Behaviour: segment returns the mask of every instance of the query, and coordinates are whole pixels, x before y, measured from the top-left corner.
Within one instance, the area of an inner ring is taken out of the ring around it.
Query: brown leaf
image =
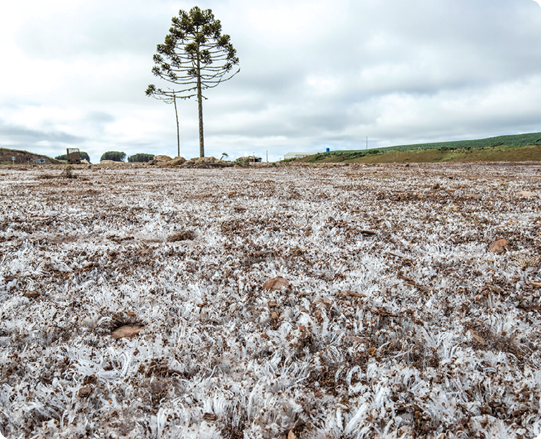
[[[274,291],[278,291],[282,289],[282,288],[289,289],[290,284],[289,283],[286,279],[281,276],[276,277],[268,280],[264,283],[263,288],[265,290]]]
[[[40,293],[37,291],[28,291],[24,293],[23,296],[29,298],[34,299],[40,296]]]
[[[126,338],[130,338],[138,334],[144,327],[145,326],[137,325],[125,325],[118,328],[114,331],[112,332],[111,336],[115,339]]]
[[[217,419],[217,415],[210,413],[206,413],[203,415],[203,419],[206,420],[213,421]]]
[[[509,243],[506,239],[502,238],[500,238],[495,241],[489,245],[489,249],[487,249],[491,252],[496,253],[503,251],[503,248],[509,244]]]
[[[182,231],[168,236],[167,241],[170,242],[174,242],[188,240],[192,240],[196,237],[194,232],[190,230],[185,230],[187,231]]]
[[[320,305],[324,306],[327,308],[331,307],[333,302],[329,298],[325,298],[317,297],[311,305],[313,307]]]
[[[337,294],[342,297],[346,297],[350,296],[351,297],[355,297],[359,298],[366,297],[366,295],[352,291],[346,290],[338,292],[340,293]]]
[[[97,377],[93,375],[88,375],[83,379],[83,383],[84,385],[95,384],[97,383]]]
[[[92,386],[88,385],[82,386],[78,393],[78,395],[80,398],[84,398],[89,397],[93,390]]]
[[[483,346],[485,345],[485,341],[484,339],[477,331],[470,329],[469,331],[472,337],[472,340],[477,344]]]
[[[297,439],[297,436],[294,434],[293,430],[290,430],[288,434],[287,439]]]
[[[517,196],[527,198],[535,197],[536,195],[535,193],[528,191],[522,191],[518,193],[517,192]]]

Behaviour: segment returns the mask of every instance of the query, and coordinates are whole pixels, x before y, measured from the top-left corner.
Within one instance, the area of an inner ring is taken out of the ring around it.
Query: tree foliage
[[[215,87],[221,83],[230,79],[241,70],[232,71],[240,63],[230,39],[230,35],[222,34],[222,27],[220,21],[216,20],[210,9],[202,10],[198,7],[194,7],[188,12],[180,10],[178,17],[172,17],[172,26],[165,38],[165,43],[157,45],[157,53],[153,58],[155,65],[152,70],[154,75],[179,86],[180,90],[165,90],[157,87],[153,84],[149,85],[146,91],[147,96],[159,98],[166,101],[179,98],[184,99],[196,97],[198,102],[200,156],[204,158],[204,140],[202,100],[207,98],[203,94],[204,90]]]
[[[80,151],[80,158],[83,160],[87,160],[90,164],[91,162],[90,158],[88,154],[89,153],[83,152],[85,151]],[[55,157],[56,160],[67,160],[67,154],[63,154]]]
[[[154,156],[153,154],[142,153],[138,153],[128,157],[128,162],[148,162],[152,160],[153,160]]]
[[[126,154],[124,152],[114,151],[108,151],[101,155],[100,161],[109,160],[121,162],[126,158]]]

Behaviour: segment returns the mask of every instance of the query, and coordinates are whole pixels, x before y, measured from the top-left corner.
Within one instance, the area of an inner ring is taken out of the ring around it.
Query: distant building
[[[38,158],[35,160],[36,164],[46,164],[46,159],[44,158]]]
[[[314,153],[300,152],[291,152],[284,155],[284,159],[302,158],[311,155],[315,154]]]

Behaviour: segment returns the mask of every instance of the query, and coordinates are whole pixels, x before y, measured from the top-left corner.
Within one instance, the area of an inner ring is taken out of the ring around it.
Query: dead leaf
[[[326,308],[330,308],[332,305],[332,300],[328,298],[325,298],[317,297],[311,305],[313,307],[315,307],[319,305],[325,306]]]
[[[23,296],[29,298],[34,299],[40,296],[40,293],[37,291],[28,291],[24,293]]]
[[[338,296],[345,297],[349,297],[347,296],[361,298],[366,297],[366,295],[352,291],[346,290],[338,292]]]
[[[288,281],[284,278],[282,276],[278,276],[276,277],[268,280],[264,283],[263,288],[264,290],[273,291],[278,291],[282,289],[282,288],[289,289],[290,285]]]
[[[509,243],[506,239],[502,238],[500,238],[495,241],[489,245],[489,251],[494,253],[498,253],[502,251],[503,251],[504,246],[505,248]]]
[[[472,338],[475,343],[480,345],[483,346],[485,345],[485,341],[484,339],[477,331],[473,330],[470,329],[469,331],[472,337]]]
[[[537,282],[535,282],[531,281],[530,284],[538,287],[541,287],[541,283]]]
[[[522,191],[518,193],[517,192],[517,196],[527,198],[535,197],[536,195],[535,193],[528,191]]]
[[[366,230],[359,230],[359,233],[369,235],[376,235],[377,233],[376,231]]]
[[[297,439],[297,437],[293,432],[293,430],[290,430],[288,434],[288,435],[287,439]]]
[[[144,327],[145,326],[137,325],[125,325],[118,328],[114,331],[112,332],[111,336],[115,339],[126,338],[130,338],[138,334]]]
[[[92,393],[93,389],[91,385],[86,385],[82,387],[81,388],[78,393],[78,395],[80,398],[84,398],[88,397]]]
[[[188,240],[192,240],[196,237],[194,232],[190,230],[185,230],[187,231],[182,231],[168,236],[167,241],[170,242],[174,242]]]
[[[133,312],[129,312],[126,314],[130,317],[136,317],[136,314]]]
[[[210,413],[206,413],[203,415],[203,419],[205,420],[212,421],[217,420],[217,415]]]

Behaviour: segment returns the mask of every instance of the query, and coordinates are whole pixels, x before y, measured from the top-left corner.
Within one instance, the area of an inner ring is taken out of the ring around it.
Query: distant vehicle
[[[67,148],[67,163],[70,164],[81,164],[80,150],[77,148]]]

